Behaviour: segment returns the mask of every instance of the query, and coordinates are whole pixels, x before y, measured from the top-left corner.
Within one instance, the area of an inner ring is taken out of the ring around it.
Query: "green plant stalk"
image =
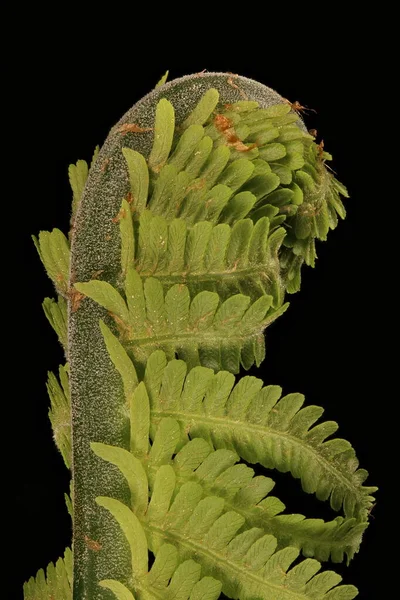
[[[262,496],[243,490],[227,497],[224,488],[203,487],[202,493],[222,496],[212,501],[229,511],[221,516],[221,522],[244,523],[275,534],[282,548],[282,569],[286,571],[298,552],[293,545],[312,556],[340,561],[357,553],[376,489],[361,486],[367,472],[360,470],[352,447],[342,439],[323,441],[338,427],[330,422],[309,429],[322,412],[317,406],[303,409],[300,395],[288,395],[273,408],[280,395],[245,377],[222,403],[223,381],[232,377],[221,369],[237,373],[240,363],[245,369],[264,360],[263,329],[285,311],[284,293],[299,290],[301,264],[315,265],[315,239],[323,239],[345,213],[338,194],[347,195],[345,188],[324,168],[330,156],[314,143],[299,117],[277,93],[258,83],[242,77],[214,73],[193,75],[160,86],[134,106],[114,127],[89,171],[84,160],[69,169],[74,193],[70,260],[68,242],[59,231],[41,233],[36,246],[60,296],[58,303],[45,299],[44,310],[65,348],[69,363],[69,384],[66,370],[60,369],[62,387],[50,376],[51,418],[56,441],[69,466],[71,441],[65,419],[71,409],[72,429],[74,600],[109,598],[104,588],[112,589],[118,598],[133,598],[130,587],[142,598],[160,597],[153,586],[161,554],[176,556],[168,541],[175,540],[181,558],[191,559],[177,569],[163,595],[171,597],[180,579],[191,582],[184,598],[218,597],[220,588],[231,597],[249,598],[257,575],[234,584],[222,553],[214,566],[201,548],[193,556],[211,577],[202,579],[186,548],[192,531],[177,536],[167,530],[160,538],[149,516],[156,512],[155,490],[163,467],[177,465],[178,498],[184,489],[201,490],[197,483],[184,483],[180,475],[179,453],[171,463],[173,452],[189,450],[188,438],[201,437],[216,448],[234,449],[240,457],[300,476],[304,490],[330,501],[335,511],[343,507],[346,518],[325,524],[298,516],[277,516],[285,507],[276,498],[261,500],[271,487],[266,481]],[[304,589],[299,569],[292,569],[284,586],[273,584],[272,563],[279,555],[263,567],[272,579],[259,581],[261,592],[275,598],[325,598],[324,586],[310,581]],[[146,492],[136,506],[138,481],[128,469],[150,483],[150,505]],[[354,588],[346,586],[328,592],[329,598],[354,598]],[[208,143],[215,146],[198,179],[194,173]],[[158,555],[153,570],[147,576],[147,546]],[[242,472],[244,464],[225,472],[224,486]],[[180,401],[177,384],[183,385],[181,364],[190,369]],[[159,400],[154,385],[163,372],[164,378]],[[186,239],[184,259],[173,244]],[[306,461],[313,460],[318,477],[311,477]],[[275,537],[265,536],[270,554],[276,545]],[[68,345],[65,328],[65,297],[68,301]],[[309,578],[315,573],[318,563],[310,561]],[[142,379],[146,384],[150,400],[144,401]],[[246,445],[256,429],[259,442]],[[252,103],[270,111],[265,118]],[[218,372],[214,384],[209,383],[212,369]],[[332,587],[338,580],[326,573]],[[254,498],[247,506],[240,497]],[[304,457],[296,462],[293,450]],[[69,597],[56,592],[56,600]],[[315,587],[320,595],[308,596]],[[163,458],[154,463],[157,451]],[[34,589],[31,581],[27,600]],[[172,181],[175,192],[167,192]]]

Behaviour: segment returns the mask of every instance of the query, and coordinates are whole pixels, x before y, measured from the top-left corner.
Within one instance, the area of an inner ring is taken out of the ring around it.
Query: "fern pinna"
[[[297,108],[265,86],[242,77],[211,73],[186,77],[161,85],[135,105],[112,130],[101,151],[96,150],[90,169],[84,160],[69,168],[73,197],[71,227],[68,238],[58,230],[42,232],[34,242],[59,297],[43,301],[45,313],[65,350],[67,364],[48,380],[54,438],[73,477],[67,504],[73,520],[73,578],[71,552],[47,569],[47,582],[43,570],[25,585],[25,600],[166,599],[212,600],[224,596],[244,600],[354,599],[358,591],[351,585],[339,585],[340,576],[322,569],[319,561],[351,561],[367,526],[375,488],[363,485],[368,473],[360,467],[350,443],[334,436],[338,424],[332,421],[317,423],[324,410],[317,406],[304,406],[304,396],[295,392],[282,397],[282,389],[251,376],[234,379],[239,370],[263,362],[265,328],[287,309],[286,295],[299,291],[302,265],[315,265],[315,240],[323,240],[346,214],[340,197],[348,194],[325,163],[332,158],[306,129]],[[285,504],[271,494],[275,482],[267,476],[255,474],[249,463],[293,474],[304,489],[343,514],[328,522],[285,512]],[[149,550],[156,559],[149,568]]]

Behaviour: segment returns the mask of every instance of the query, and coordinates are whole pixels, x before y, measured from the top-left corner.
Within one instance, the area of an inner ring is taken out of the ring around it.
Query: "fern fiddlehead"
[[[68,467],[70,459],[69,429],[59,427],[71,410],[74,476],[74,598],[103,598],[102,589],[112,590],[117,598],[218,598],[221,589],[231,598],[353,598],[356,592],[352,586],[336,586],[340,579],[331,571],[316,575],[321,565],[313,558],[307,558],[289,570],[301,550],[305,556],[338,562],[357,553],[375,489],[361,485],[368,474],[359,467],[351,444],[340,439],[326,440],[338,427],[332,422],[313,425],[323,413],[319,406],[302,408],[303,396],[294,393],[280,399],[281,389],[247,376],[234,385],[234,374],[264,360],[264,329],[287,309],[283,296],[299,289],[302,264],[315,265],[315,239],[324,240],[345,213],[340,197],[348,193],[324,166],[330,156],[316,143],[293,108],[270,89],[240,77],[235,85],[225,73],[185,78],[158,88],[142,100],[115,126],[100,153],[96,153],[89,172],[84,160],[70,167],[73,202],[70,241],[58,230],[42,232],[35,244],[58,293],[58,301],[45,299],[44,310],[66,351],[71,380],[61,368],[61,388],[52,374],[49,381],[55,437]],[[285,471],[300,479],[303,487],[345,514],[330,522],[283,514],[284,504],[269,495],[273,481],[236,462],[240,459]],[[157,557],[147,574],[148,547]],[[27,585],[26,598],[35,585],[32,579]],[[66,591],[55,596],[57,600],[69,597]]]

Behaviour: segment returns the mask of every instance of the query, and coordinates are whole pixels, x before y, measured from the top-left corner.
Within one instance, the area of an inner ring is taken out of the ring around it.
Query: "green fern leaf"
[[[375,488],[362,486],[367,473],[359,468],[352,447],[342,439],[327,439],[337,427],[330,422],[314,426],[323,412],[317,407],[302,408],[303,396],[295,393],[280,399],[280,390],[253,377],[245,377],[235,386],[232,374],[264,359],[263,329],[286,309],[282,294],[299,289],[302,264],[314,265],[316,257],[315,239],[323,240],[346,214],[339,195],[348,196],[347,191],[324,167],[331,156],[313,141],[288,101],[261,109],[257,102],[242,100],[219,106],[219,91],[209,88],[191,112],[178,110],[176,124],[170,84],[156,107],[154,128],[141,111],[113,131],[102,152],[105,161],[91,170],[91,186],[85,186],[89,166],[83,161],[71,166],[73,261],[71,273],[84,281],[69,289],[69,242],[60,231],[41,232],[35,246],[62,299],[45,301],[45,313],[66,348],[67,338],[66,298],[71,300],[69,340],[73,368],[74,412],[86,418],[76,420],[77,476],[75,490],[81,508],[75,512],[75,530],[92,534],[97,527],[95,518],[82,523],[82,507],[94,498],[88,482],[88,464],[95,473],[100,462],[89,454],[89,441],[95,454],[110,463],[104,479],[111,488],[102,492],[114,495],[118,467],[127,480],[131,495],[131,507],[104,495],[96,501],[117,519],[131,547],[132,577],[125,581],[104,580],[99,584],[124,600],[137,598],[217,599],[222,583],[225,594],[246,600],[257,598],[353,598],[356,592],[352,586],[336,587],[340,579],[334,573],[317,574],[319,563],[308,559],[289,569],[301,549],[309,556],[337,561],[354,556],[366,525]],[[237,461],[238,457],[289,472],[302,480],[303,487],[346,514],[329,523],[281,513],[285,506],[269,494],[273,483]],[[61,370],[61,387],[54,375],[49,375],[50,413],[56,440],[68,466],[71,443],[65,423],[71,419],[67,371]],[[89,571],[77,568],[74,593],[92,596],[97,585],[92,573],[108,576],[107,549],[91,559]],[[109,398],[120,411],[110,439],[123,440],[124,449],[93,441],[105,436],[100,418]],[[30,588],[35,598],[57,597],[59,577],[51,564],[46,581],[42,571]],[[104,388],[88,390],[83,374],[91,363],[97,375],[97,357],[103,357]],[[102,313],[112,329],[100,323],[104,341],[95,333],[87,360],[78,332],[91,331]],[[228,88],[227,98],[243,95],[234,77],[219,80],[218,89]],[[88,558],[82,535],[74,539],[76,565]],[[123,383],[110,393],[107,377],[115,365]],[[148,573],[148,545],[158,556]],[[108,316],[87,300],[81,301],[83,294],[108,311]],[[126,450],[128,417],[130,421],[130,452]],[[98,412],[85,410],[95,399]],[[73,223],[82,196],[78,226]],[[103,245],[88,247],[88,238]],[[79,357],[85,361],[79,372],[76,367]],[[202,78],[194,86],[204,90]]]
[[[270,144],[265,144],[259,153],[260,159],[264,160],[268,162],[277,160],[283,158],[286,154],[286,149],[285,145],[277,143],[268,143]]]
[[[132,197],[132,207],[131,209],[135,217],[144,210],[146,203],[148,194],[149,182],[149,174],[146,162],[143,156],[139,153],[129,148],[122,148],[122,152],[127,164],[130,183],[130,190]]]
[[[146,456],[149,448],[149,438],[148,434],[150,427],[150,407],[146,387],[142,381],[138,386],[130,402],[130,420],[131,424],[130,437],[130,448],[132,453],[139,458]]]
[[[50,324],[56,333],[65,353],[67,352],[67,302],[62,296],[58,296],[57,301],[46,297],[42,305],[44,313]]]
[[[312,599],[313,595],[307,592],[305,585],[321,568],[317,561],[309,559],[290,570],[290,566],[298,556],[298,549],[291,547],[276,551],[277,543],[274,537],[257,528],[242,530],[245,518],[233,511],[223,512],[224,501],[216,497],[203,497],[202,486],[193,482],[183,484],[173,495],[173,488],[163,498],[163,510],[160,514],[160,492],[154,493],[150,503],[147,517],[141,522],[147,537],[138,533],[139,522],[132,511],[119,501],[108,498],[96,498],[97,503],[109,510],[119,523],[131,545],[132,551],[137,550],[138,538],[142,547],[146,537],[157,558],[165,544],[173,544],[178,550],[180,560],[187,561],[194,553],[205,574],[218,578],[222,585],[222,591],[231,598],[249,599],[254,597],[281,600],[293,598]],[[318,598],[330,597],[325,594],[339,582],[335,573],[328,586],[324,586],[331,572],[327,572],[323,580],[316,580],[313,586]],[[331,591],[330,596],[353,598],[358,594],[354,586],[344,586]],[[163,466],[157,472],[154,488],[165,489],[165,470],[173,471],[171,467]],[[131,572],[138,577],[142,575],[145,565],[134,564]],[[184,580],[194,584],[200,579],[200,565],[194,581],[186,574]],[[157,505],[157,510],[152,510],[154,501]]]
[[[169,220],[178,217],[183,218],[190,227],[203,220],[217,223],[219,219],[232,225],[239,219],[249,215],[254,220],[267,214],[260,209],[269,204],[278,206],[278,214],[272,225],[283,224],[288,237],[286,247],[282,252],[283,279],[289,292],[297,291],[300,284],[300,270],[303,263],[313,266],[315,257],[309,250],[315,239],[325,240],[329,229],[336,227],[338,214],[342,219],[346,215],[339,195],[348,196],[346,189],[329,174],[324,164],[329,157],[300,126],[299,116],[293,112],[277,115],[273,115],[274,110],[253,107],[243,111],[229,108],[216,109],[219,93],[211,88],[205,94],[193,112],[176,132],[174,145],[174,108],[164,99],[160,100],[156,113],[154,144],[148,163],[154,174],[154,184],[149,191],[147,165],[144,156],[126,147],[122,151],[127,161],[133,199],[133,214],[135,219],[147,208]],[[136,206],[138,180],[145,179],[147,184],[141,186],[140,203]],[[306,247],[294,243],[300,239],[308,242]],[[243,192],[252,193],[244,200]],[[285,193],[274,196],[274,190]],[[235,145],[239,142],[244,145],[238,149]],[[153,158],[161,151],[162,158]],[[155,169],[153,164],[155,160],[159,162]],[[157,148],[157,144],[163,145],[162,150]],[[249,202],[253,195],[256,202]],[[238,191],[237,198],[231,198]]]
[[[111,360],[121,377],[123,384],[125,396],[129,402],[133,392],[138,383],[138,379],[134,365],[116,336],[114,335],[103,321],[100,321],[100,328]]]
[[[133,267],[134,263],[135,246],[133,224],[131,217],[131,210],[128,202],[124,199],[122,202],[121,208],[119,214],[120,232],[121,240],[121,266],[122,276],[125,278],[129,267]]]
[[[76,164],[71,164],[69,167],[68,172],[70,184],[73,192],[72,209],[72,221],[76,214],[77,209],[82,196],[85,184],[88,177],[89,170],[87,162],[83,160],[78,160]]]
[[[99,582],[100,586],[113,592],[117,600],[135,600],[135,598],[129,589],[123,584],[116,580],[103,580]]]
[[[145,531],[142,525],[133,513],[119,501],[99,496],[96,501],[99,505],[109,510],[119,523],[125,534],[130,545],[132,557],[132,587],[134,592],[138,591],[138,598],[142,598],[158,600],[162,598],[166,600],[217,600],[221,590],[221,584],[212,577],[201,577],[201,566],[191,559],[186,560],[178,565],[178,554],[176,548],[168,543],[161,546],[151,569],[147,573],[147,545]],[[111,580],[102,580],[99,585],[114,592],[118,600],[131,600],[135,598],[132,592],[124,585],[117,581]]]
[[[190,158],[193,154],[200,143],[204,135],[204,128],[199,124],[192,124],[185,130],[180,138],[174,151],[168,161],[168,164],[174,167],[177,172],[181,171],[185,166]]]
[[[193,125],[203,125],[207,120],[217,105],[219,100],[219,92],[215,89],[211,88],[205,93],[199,102],[194,110],[187,118],[182,125],[182,129],[186,129]]]
[[[69,516],[71,517],[71,520],[73,520],[73,506],[72,502],[73,492],[73,482],[71,479],[70,484],[70,494],[64,493],[64,498]]]
[[[201,438],[195,438],[182,447],[180,427],[173,418],[162,418],[155,434],[153,425],[153,444],[147,458],[142,451],[139,456],[145,459],[151,489],[154,485],[154,479],[160,465],[173,465],[175,475],[169,468],[161,472],[171,481],[170,494],[177,483],[179,487],[188,481],[200,482],[206,495],[217,495],[225,500],[225,506],[244,517],[247,526],[258,527],[276,537],[280,548],[290,545],[298,547],[307,556],[313,556],[321,560],[327,560],[331,557],[334,562],[341,562],[346,554],[349,562],[358,550],[367,522],[358,523],[356,519],[338,517],[333,521],[325,523],[320,519],[306,519],[303,515],[295,514],[289,515],[281,514],[286,507],[277,499],[268,495],[275,483],[269,478],[261,476],[254,477],[254,471],[243,464],[236,464],[240,457],[230,449],[213,450],[212,445]],[[170,414],[179,414],[180,407],[187,411],[199,412],[208,389],[213,383],[213,370],[202,367],[193,369],[186,375],[186,367],[183,361],[173,361],[166,367],[159,392],[161,405],[167,404]],[[135,453],[138,446],[137,437],[146,441],[141,445],[147,449],[150,432],[150,401],[142,381],[131,399],[135,407],[131,420],[131,447]],[[98,455],[119,467],[131,488],[132,508],[137,513],[137,480],[143,480],[144,470],[139,478],[134,469],[125,467],[129,462],[129,453],[125,450],[102,444],[97,444],[91,447]],[[249,403],[242,403],[242,398],[251,397],[259,393],[263,383],[255,377],[246,377],[231,391],[226,405],[230,413],[238,419],[244,419]],[[153,520],[158,514],[165,515],[165,505],[168,495],[165,487],[162,492],[156,491],[151,510]],[[317,407],[309,407],[308,414],[301,422],[305,426],[312,412],[317,419],[323,411]],[[147,487],[143,487],[144,491],[140,503],[140,513],[143,514],[147,501]],[[220,390],[226,398],[232,386],[221,386]],[[161,353],[150,356],[151,369],[157,360]],[[179,396],[181,400],[170,405],[169,398]],[[221,413],[222,406],[220,401],[215,407],[217,413]],[[201,434],[209,437],[209,431],[202,429]],[[164,494],[161,502],[156,500],[160,493]],[[181,447],[173,460],[173,454]],[[213,388],[214,399],[218,396]],[[232,378],[226,372],[227,380]],[[122,457],[116,461],[115,455]]]
[[[129,320],[129,312],[124,300],[115,288],[106,281],[93,280],[85,283],[76,283],[74,286],[77,291],[98,303],[123,321],[128,322]]]
[[[205,136],[196,146],[192,155],[187,162],[185,168],[185,172],[187,173],[191,180],[194,180],[198,176],[208,159],[211,153],[213,145],[212,139],[208,136]]]
[[[52,372],[48,372],[47,390],[51,403],[51,407],[49,411],[49,416],[53,430],[53,434],[56,445],[60,452],[68,469],[71,467],[71,419],[70,396],[68,376],[68,367],[59,366],[59,373],[60,382]]]
[[[59,559],[56,564],[50,563],[46,571],[46,576],[42,569],[37,573],[36,578],[31,577],[29,581],[24,584],[24,600],[47,600],[50,598],[53,600],[72,600],[72,552],[67,547],[63,559]]]
[[[286,507],[276,498],[268,495],[275,484],[271,479],[263,476],[254,477],[254,471],[243,464],[234,464],[240,459],[233,451],[222,449],[212,452],[210,445],[201,438],[194,438],[179,451],[172,462],[178,484],[191,480],[201,484],[208,496],[214,494],[225,499],[225,509],[235,511],[246,519],[246,527],[258,527],[263,529],[265,533],[271,533],[278,539],[278,547],[295,546],[302,550],[306,557],[314,557],[324,562],[330,558],[335,562],[341,562],[346,554],[349,562],[358,551],[363,533],[368,523],[357,523],[356,519],[345,519],[338,517],[334,520],[326,523],[320,519],[307,519],[301,514],[281,515]],[[151,482],[153,474],[150,470],[149,475]]]
[[[173,139],[175,124],[174,108],[169,101],[165,99],[161,99],[157,105],[154,130],[154,137],[153,146],[148,160],[149,168],[154,172],[158,173],[164,165],[169,155],[171,148]]]
[[[142,577],[148,572],[148,555],[146,537],[138,519],[134,513],[126,506],[117,500],[111,498],[99,497],[96,500],[97,504],[109,510],[116,519],[121,527],[126,537],[130,547],[131,553],[131,559],[132,573],[138,577]]]
[[[133,355],[138,364],[143,364],[154,349],[162,347],[172,358],[174,351],[187,360],[190,365],[200,364],[217,368],[221,365],[234,372],[238,371],[240,363],[248,369],[254,362],[259,365],[264,355],[264,339],[262,333],[266,326],[286,310],[287,304],[276,310],[271,309],[272,297],[265,298],[252,305],[249,297],[239,294],[231,297],[221,303],[218,294],[211,292],[201,292],[189,302],[189,293],[186,287],[178,284],[169,289],[165,297],[162,284],[157,278],[147,278],[144,283],[135,271],[129,269],[127,278],[126,291],[128,306],[118,291],[107,282],[93,280],[89,282],[75,284],[75,288],[100,304],[114,315],[118,325],[122,327],[126,347]],[[119,342],[113,338],[119,352],[121,352]]]
[[[172,417],[178,420],[191,438],[201,436],[218,448],[229,448],[250,463],[259,463],[268,468],[275,468],[301,479],[303,489],[309,493],[315,493],[320,500],[330,499],[331,507],[337,511],[343,507],[346,516],[365,521],[373,502],[371,495],[377,488],[362,486],[368,472],[358,468],[358,463],[351,445],[343,439],[326,440],[337,430],[336,422],[327,422],[313,426],[323,411],[319,407],[309,406],[303,409],[304,397],[300,394],[292,394],[281,398],[281,389],[277,386],[262,387],[262,381],[252,377],[243,377],[234,388],[234,379],[227,373],[221,371],[214,376],[205,394],[198,397],[197,404],[188,410],[183,401],[186,380],[181,383],[183,392],[170,395],[163,390],[163,378],[157,395],[149,390],[152,417],[156,422],[162,417]],[[153,361],[150,357],[146,367],[149,371],[145,376],[145,381],[152,378]],[[164,372],[168,375],[168,371],[174,368],[175,360],[165,365]]]
[[[133,454],[122,448],[107,445],[102,443],[92,442],[91,447],[94,453],[108,462],[118,467],[126,479],[130,489],[132,507],[138,515],[144,514],[147,508],[148,500],[148,495],[147,476],[141,461],[134,456]]]
[[[189,230],[183,220],[177,219],[170,221],[146,211],[141,216],[139,223],[139,236],[135,267],[144,279],[153,276],[157,277],[166,289],[183,279],[192,294],[204,288],[218,293],[224,300],[234,293],[244,293],[254,299],[264,294],[272,295],[274,308],[280,306],[283,298],[283,287],[279,273],[280,268],[278,253],[285,235],[284,228],[271,230],[268,217],[260,218],[255,224],[249,219],[237,219],[232,228],[223,223],[214,225],[208,221],[198,222]],[[244,192],[230,198],[225,214],[220,219],[230,221],[239,216],[239,211],[247,212],[254,198],[250,192]]]
[[[63,233],[58,229],[53,229],[52,232],[41,231],[38,240],[33,236],[32,237],[42,262],[50,279],[51,279],[57,290],[61,295],[66,295],[68,288],[69,274],[70,252],[69,242]]]
[[[329,229],[334,229],[338,222],[338,216],[345,219],[346,213],[339,194],[348,197],[347,189],[341,184],[336,184],[335,178],[326,171],[323,158],[317,146],[314,144],[303,147],[305,164],[296,171],[292,187],[296,192],[296,202],[299,206],[297,212],[292,216],[288,218],[287,223],[291,230],[284,242],[286,248],[282,251],[281,260],[287,291],[291,293],[298,291],[301,282],[300,273],[301,267],[304,262],[313,267],[316,257],[314,239],[326,240]],[[278,168],[282,169],[284,165],[280,164]],[[298,155],[295,151],[292,155]],[[324,194],[320,193],[323,188]]]
[[[245,217],[250,211],[253,207],[256,201],[256,197],[250,192],[243,191],[239,193],[232,197],[230,199],[228,203],[222,212],[219,220],[223,223],[233,224],[237,221]]]

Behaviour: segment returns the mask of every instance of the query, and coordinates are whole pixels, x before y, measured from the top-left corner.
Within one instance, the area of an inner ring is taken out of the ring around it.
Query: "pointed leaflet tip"
[[[96,146],[93,153],[92,158],[90,165],[90,169],[93,166],[96,160],[100,150],[100,146],[98,145],[96,145]]]
[[[32,239],[36,249],[39,255],[40,259],[42,262],[43,264],[43,258],[41,253],[40,246],[38,238],[34,235],[31,235],[31,239]]]
[[[169,70],[168,69],[160,79],[156,85],[155,88],[156,88],[160,87],[166,83],[169,74]]]

